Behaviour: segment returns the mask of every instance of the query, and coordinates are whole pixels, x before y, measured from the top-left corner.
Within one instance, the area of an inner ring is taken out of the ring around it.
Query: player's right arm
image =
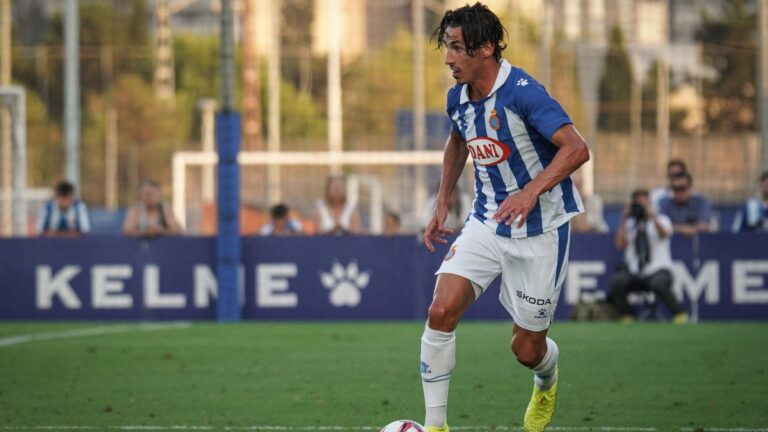
[[[447,217],[448,209],[447,202],[460,177],[466,163],[467,158],[469,154],[464,138],[454,130],[452,130],[445,147],[441,180],[435,207],[432,217],[425,230],[423,237],[424,243],[427,249],[431,252],[435,251],[433,242],[444,244],[448,243],[444,236],[452,233],[453,231],[445,228],[444,224]]]
[[[616,247],[620,250],[624,250],[628,245],[627,234],[627,222],[630,212],[631,203],[625,205],[623,212],[619,222],[617,231],[615,235],[614,243]]]

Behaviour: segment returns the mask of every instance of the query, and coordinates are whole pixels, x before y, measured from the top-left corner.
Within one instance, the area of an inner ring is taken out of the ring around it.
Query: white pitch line
[[[158,425],[120,425],[106,426],[64,425],[46,426],[42,425],[18,426],[0,425],[0,431],[77,431],[104,430],[127,431],[250,431],[258,432],[265,431],[379,431],[380,426],[289,426],[267,425],[237,426],[227,426],[219,427],[213,426],[179,425],[162,426]],[[547,431],[554,431],[575,432],[579,431],[616,432],[653,432],[659,430],[655,427],[611,426],[551,426]],[[458,426],[451,429],[459,431],[519,431],[521,427],[501,426]],[[704,431],[711,432],[768,432],[768,428],[755,428],[741,427],[735,428],[713,427],[701,427]],[[691,432],[700,428],[685,427],[676,429],[681,432]]]
[[[653,427],[637,427],[615,426],[593,426],[571,427],[563,427],[553,426],[548,428],[548,430],[553,431],[589,431],[622,432],[654,432],[658,430],[657,428]]]
[[[768,432],[768,427],[756,428],[745,428],[741,427],[737,428],[731,428],[709,427],[704,427],[698,428],[687,427],[679,429],[682,432],[690,432],[701,429],[705,430],[707,432]]]
[[[0,348],[31,342],[48,340],[52,340],[93,336],[140,331],[153,331],[190,328],[191,323],[185,322],[175,322],[171,323],[144,323],[133,325],[116,325],[89,327],[77,329],[53,332],[8,336],[10,337],[0,338]]]

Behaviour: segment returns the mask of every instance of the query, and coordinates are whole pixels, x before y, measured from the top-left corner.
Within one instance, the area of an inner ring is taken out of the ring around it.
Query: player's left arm
[[[569,123],[558,128],[552,136],[551,142],[559,148],[549,166],[532,179],[520,192],[509,196],[503,201],[494,217],[499,222],[505,221],[508,226],[517,221],[517,228],[522,227],[541,194],[551,189],[571,174],[590,158],[588,148],[585,141],[573,125]]]
[[[714,216],[713,213],[711,204],[709,200],[702,198],[702,203],[701,208],[699,214],[699,220],[697,224],[697,228],[700,233],[703,232],[705,233],[710,231],[710,227]]]

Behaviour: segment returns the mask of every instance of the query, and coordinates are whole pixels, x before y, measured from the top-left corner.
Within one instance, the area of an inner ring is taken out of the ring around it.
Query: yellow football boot
[[[429,432],[449,432],[449,428],[448,425],[445,425],[445,426],[441,428],[429,426],[426,427],[426,431]]]
[[[559,367],[558,370],[558,379],[549,390],[542,391],[534,384],[533,393],[525,413],[523,428],[524,432],[540,432],[544,431],[551,421],[555,410],[555,405],[557,389],[559,378]]]

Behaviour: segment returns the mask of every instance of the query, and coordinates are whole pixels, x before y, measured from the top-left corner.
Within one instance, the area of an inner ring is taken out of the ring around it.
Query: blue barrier
[[[165,238],[149,241],[129,238],[92,236],[79,239],[0,239],[0,320],[210,320],[216,318],[216,242],[214,238]],[[431,297],[435,272],[447,248],[430,255],[414,237],[387,238],[374,237],[248,238],[242,240],[242,264],[239,271],[242,318],[252,320],[401,320],[424,319]],[[768,235],[710,234],[695,241],[679,238],[673,240],[673,253],[676,258],[675,290],[689,308],[695,302],[702,320],[749,319],[768,319]],[[611,235],[573,235],[570,264],[555,316],[564,320],[576,302],[600,298],[621,256],[613,247]],[[494,286],[469,309],[467,319],[509,319],[497,300],[498,289]]]

